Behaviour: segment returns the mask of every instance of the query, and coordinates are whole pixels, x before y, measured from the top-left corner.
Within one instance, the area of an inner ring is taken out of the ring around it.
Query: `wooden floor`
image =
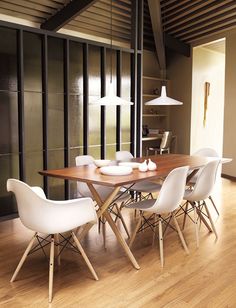
[[[190,307],[213,308],[236,307],[236,183],[226,180],[218,183],[213,196],[220,211],[219,218],[211,207],[219,236],[217,243],[213,234],[208,233],[202,225],[200,231],[200,249],[196,248],[194,228],[193,224],[188,220],[185,231],[185,235],[190,251],[189,257],[184,253],[176,233],[170,231],[164,239],[164,247],[165,261],[164,270],[160,267],[158,243],[152,246],[152,235],[149,231],[140,233],[133,247],[133,252],[141,267],[141,270],[135,270],[124,254],[111,231],[107,227],[107,251],[103,249],[102,239],[95,226],[83,242],[84,247],[99,276],[99,281],[94,280],[84,264],[81,256],[67,251],[62,257],[62,263],[60,268],[56,267],[54,279],[54,296],[52,304],[48,305],[48,265],[41,251],[29,257],[14,283],[9,282],[15,267],[33,233],[23,227],[18,219],[0,223],[0,307],[72,307],[134,307],[177,307],[181,308]],[[134,226],[133,213],[127,210],[125,216],[130,229]]]

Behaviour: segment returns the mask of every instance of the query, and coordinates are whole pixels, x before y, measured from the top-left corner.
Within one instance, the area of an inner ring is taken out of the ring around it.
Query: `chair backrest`
[[[189,193],[187,199],[190,201],[198,201],[203,200],[209,197],[211,193],[214,186],[218,167],[221,159],[217,159],[210,162],[202,168],[201,169],[197,178],[197,180],[194,186],[193,185],[193,190]]]
[[[215,149],[211,148],[202,148],[193,153],[193,155],[199,156],[210,157],[219,157],[219,155]]]
[[[121,161],[128,161],[133,158],[135,157],[128,151],[117,151],[115,156],[116,160]]]
[[[92,156],[88,155],[83,155],[75,157],[76,166],[84,166],[93,165],[94,163],[94,159]],[[78,197],[92,197],[92,195],[86,183],[82,182],[77,182],[77,187]]]
[[[92,156],[88,155],[79,155],[81,156],[76,156],[75,158],[76,166],[84,166],[89,165],[94,163],[94,158]]]
[[[96,213],[95,212],[93,203],[90,198],[85,198],[78,200],[55,201],[47,199],[43,191],[40,187],[31,187],[22,181],[15,179],[7,179],[7,190],[13,192],[16,198],[18,209],[20,219],[24,226],[34,231],[47,234],[61,233],[72,229],[90,221],[95,220]],[[76,201],[77,207],[74,205]]]
[[[170,148],[171,143],[172,139],[172,132],[168,131],[165,131],[163,134],[161,141],[160,148],[161,149],[166,149]]]
[[[215,158],[219,157],[219,155],[215,149],[211,148],[202,148],[198,150],[191,155],[197,156],[210,157],[217,157]],[[201,171],[201,169],[191,178],[190,182],[192,183],[196,183],[198,177]]]
[[[158,213],[168,213],[174,211],[180,204],[183,199],[183,194],[184,196],[187,175],[189,168],[188,166],[183,166],[185,167],[180,167],[173,170],[172,170],[166,178],[161,188],[158,198],[153,207]]]

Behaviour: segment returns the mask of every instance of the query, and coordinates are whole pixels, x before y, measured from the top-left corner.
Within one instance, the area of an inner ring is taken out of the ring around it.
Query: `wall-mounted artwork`
[[[204,87],[204,109],[203,124],[204,128],[206,125],[206,116],[208,104],[208,97],[210,93],[210,84],[209,82],[205,82]]]

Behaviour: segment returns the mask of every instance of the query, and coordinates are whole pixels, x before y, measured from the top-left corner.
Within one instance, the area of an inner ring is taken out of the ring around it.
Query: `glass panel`
[[[90,155],[95,159],[100,159],[100,157],[101,147],[99,146],[91,146],[93,147],[89,147],[88,150],[88,154]]]
[[[25,99],[24,114],[25,120],[24,118],[25,126],[25,151],[28,152],[34,151],[38,151],[42,150],[42,98],[42,94],[38,93],[29,92],[25,92]]]
[[[25,91],[36,91],[41,92],[42,90],[42,83],[41,50],[41,36],[36,34],[25,32],[24,33],[24,68],[24,87]]]
[[[0,183],[0,216],[11,214],[17,212],[17,209],[15,199],[12,194],[8,193],[6,189],[6,183],[8,178],[14,178],[18,179],[19,177],[19,172],[18,165],[19,159],[18,155],[0,155],[0,168],[1,172]]]
[[[130,74],[131,74],[130,69],[130,54],[128,53],[122,52],[122,58],[121,87],[121,96],[125,99],[130,100],[131,81]],[[130,142],[130,113],[131,107],[129,106],[122,106],[121,109],[121,138],[122,142]]]
[[[58,93],[64,93],[64,78],[63,74],[64,69],[63,58],[63,41],[64,40],[50,37],[48,39],[48,90],[49,92]]]
[[[71,42],[70,40],[69,61],[69,89],[70,93],[74,93],[82,95],[83,93],[83,51],[82,44],[77,42]]]
[[[121,144],[121,150],[124,151],[130,151],[130,143],[125,143]]]
[[[88,70],[89,74],[89,102],[95,101],[100,98],[101,92],[101,78],[100,73],[101,75],[100,64],[100,48],[98,47],[89,46]],[[100,145],[101,141],[100,135],[101,125],[100,116],[101,108],[96,106],[89,106],[89,139],[88,144],[91,145]]]
[[[107,144],[112,144],[116,142],[116,106],[109,106],[107,107],[106,108],[106,140]],[[116,92],[116,52],[112,50],[112,78],[113,90],[115,94]],[[111,54],[110,50],[107,50],[106,66],[107,68],[106,83],[108,89],[109,83],[110,85],[111,67]]]
[[[2,38],[0,46],[0,68],[1,66],[0,73],[0,90],[4,90],[15,91],[17,90],[17,71],[16,40],[16,30],[13,30],[5,28],[0,28],[0,37]]]
[[[49,94],[48,97],[48,147],[52,149],[53,148],[64,148],[64,95],[62,94]]]
[[[108,159],[115,160],[116,146],[117,145],[107,145],[106,148],[106,159]]]
[[[65,196],[64,191],[64,180],[59,179],[50,177],[48,178],[49,190],[49,197],[50,199],[59,200],[64,200]],[[48,154],[48,168],[50,169],[54,169],[63,168],[64,166],[64,151],[60,150],[58,151],[49,151]]]
[[[25,158],[25,176],[27,184],[28,184],[31,186],[39,186],[43,187],[43,176],[39,175],[39,173],[38,172],[43,169],[43,152],[32,152],[30,153],[26,153]]]
[[[18,112],[17,93],[11,92],[0,92],[0,130],[1,134],[0,143],[0,153],[7,153],[18,152]]]
[[[79,95],[70,95],[69,98],[69,116],[70,120],[69,122],[70,128],[69,126],[70,140],[70,146],[73,147],[78,146],[82,146],[83,144],[83,97]]]
[[[75,166],[75,160],[76,156],[83,155],[83,149],[81,146],[80,148],[72,149],[70,151],[70,166]]]

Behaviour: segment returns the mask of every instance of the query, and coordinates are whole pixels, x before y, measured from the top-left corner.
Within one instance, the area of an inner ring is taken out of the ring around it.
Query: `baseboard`
[[[0,222],[2,222],[8,220],[14,219],[19,217],[18,213],[13,213],[15,214],[5,215],[0,217]]]
[[[236,177],[230,175],[224,174],[222,172],[221,177],[227,179],[228,179],[232,181],[236,181]]]

